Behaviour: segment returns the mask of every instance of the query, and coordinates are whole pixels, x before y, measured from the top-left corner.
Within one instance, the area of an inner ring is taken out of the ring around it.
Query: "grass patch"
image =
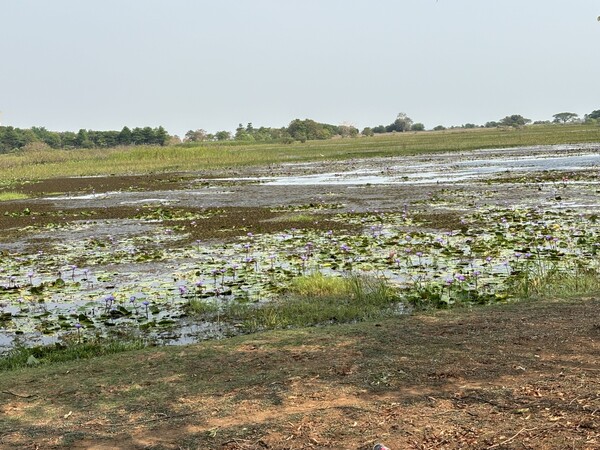
[[[341,278],[316,274],[297,278],[293,283],[288,295],[258,308],[254,305],[234,304],[230,305],[224,315],[230,320],[241,323],[246,331],[253,332],[261,330],[303,327],[324,324],[353,322],[386,317],[394,314],[400,301],[397,291],[382,279],[353,276]]]
[[[600,274],[595,270],[577,266],[570,270],[558,267],[554,264],[541,261],[534,261],[520,273],[515,276],[509,287],[510,294],[518,298],[530,299],[553,298],[561,298],[565,299],[600,293]]]
[[[216,314],[219,310],[218,304],[214,301],[202,299],[197,299],[195,298],[190,300],[186,308],[187,313],[194,316],[211,316]]]
[[[0,202],[4,201],[19,200],[27,199],[28,195],[22,193],[16,192],[0,192]]]
[[[147,343],[141,340],[120,341],[112,340],[114,341],[75,343],[66,345],[64,344],[59,344],[47,346],[28,347],[18,347],[11,351],[5,356],[0,358],[0,371],[4,371],[50,363],[62,362],[93,358],[99,356],[107,355],[140,349],[146,347]]]
[[[350,278],[346,278],[331,276],[326,276],[319,272],[313,274],[297,277],[293,279],[290,287],[289,292],[294,295],[306,297],[318,297],[351,295],[351,291]]]
[[[297,213],[299,214],[292,214],[284,215],[270,220],[274,222],[305,223],[313,222],[317,219],[313,215]]]

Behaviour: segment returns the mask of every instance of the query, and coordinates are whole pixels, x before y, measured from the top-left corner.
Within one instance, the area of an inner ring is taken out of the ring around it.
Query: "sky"
[[[400,111],[429,128],[473,123],[480,124],[517,113],[533,120],[549,120],[558,112],[573,112],[582,116],[600,107],[600,0],[265,0],[0,0],[0,107],[2,124],[23,128],[43,126],[52,131],[103,130],[162,125],[172,134],[184,135],[187,130],[234,130],[238,124],[252,122],[254,126],[283,127],[295,118],[308,118],[331,124],[349,123],[359,128],[392,123]]]

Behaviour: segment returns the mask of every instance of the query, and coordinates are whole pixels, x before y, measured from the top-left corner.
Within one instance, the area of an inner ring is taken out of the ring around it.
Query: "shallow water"
[[[560,170],[565,171],[572,171],[596,169],[600,168],[600,153],[592,153],[588,154],[553,156],[545,154],[514,158],[479,158],[470,160],[441,162],[412,165],[394,165],[383,171],[376,169],[359,170],[342,172],[266,178],[262,180],[266,185],[343,185],[378,184],[412,184],[451,183],[460,181],[481,179],[508,172],[539,172]],[[436,170],[431,170],[433,165]]]

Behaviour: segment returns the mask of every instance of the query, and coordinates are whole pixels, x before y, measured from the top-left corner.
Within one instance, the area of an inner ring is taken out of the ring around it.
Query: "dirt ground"
[[[380,322],[268,333],[188,346],[159,348],[42,368],[0,374],[0,449],[301,449],[322,448],[367,450],[380,441],[392,449],[599,449],[600,441],[600,300],[592,298],[567,301],[542,301],[418,315]]]

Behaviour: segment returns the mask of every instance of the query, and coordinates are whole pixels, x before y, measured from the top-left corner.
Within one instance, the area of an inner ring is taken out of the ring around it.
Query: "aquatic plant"
[[[75,320],[100,335],[109,336],[114,330],[132,328],[151,334],[162,327],[174,326],[196,309],[206,317],[219,322],[240,320],[242,312],[259,324],[289,322],[281,308],[290,301],[296,308],[316,308],[319,303],[300,299],[306,295],[292,292],[299,285],[335,284],[354,276],[365,276],[385,281],[406,304],[419,308],[464,305],[576,292],[588,292],[596,286],[595,277],[599,270],[600,224],[593,217],[573,211],[545,211],[528,208],[484,208],[462,218],[461,229],[450,232],[425,231],[421,228],[406,229],[419,223],[408,213],[337,213],[333,220],[363,226],[363,233],[337,232],[295,228],[283,233],[246,235],[227,243],[196,242],[192,245],[176,245],[182,236],[164,234],[114,237],[110,245],[101,245],[99,239],[60,243],[42,254],[10,253],[3,255],[0,301],[6,305],[3,311],[5,333],[44,334],[58,337],[67,333]],[[373,312],[372,306],[355,303],[347,305],[361,318],[360,307]],[[104,263],[124,270],[103,271]],[[71,224],[73,230],[85,229],[86,223]],[[151,261],[160,271],[143,269]],[[134,257],[127,249],[133,245],[137,248]],[[381,315],[392,310],[382,305]],[[348,318],[352,315],[340,312],[336,316]],[[67,261],[76,261],[81,271]],[[155,248],[169,245],[169,251]]]

